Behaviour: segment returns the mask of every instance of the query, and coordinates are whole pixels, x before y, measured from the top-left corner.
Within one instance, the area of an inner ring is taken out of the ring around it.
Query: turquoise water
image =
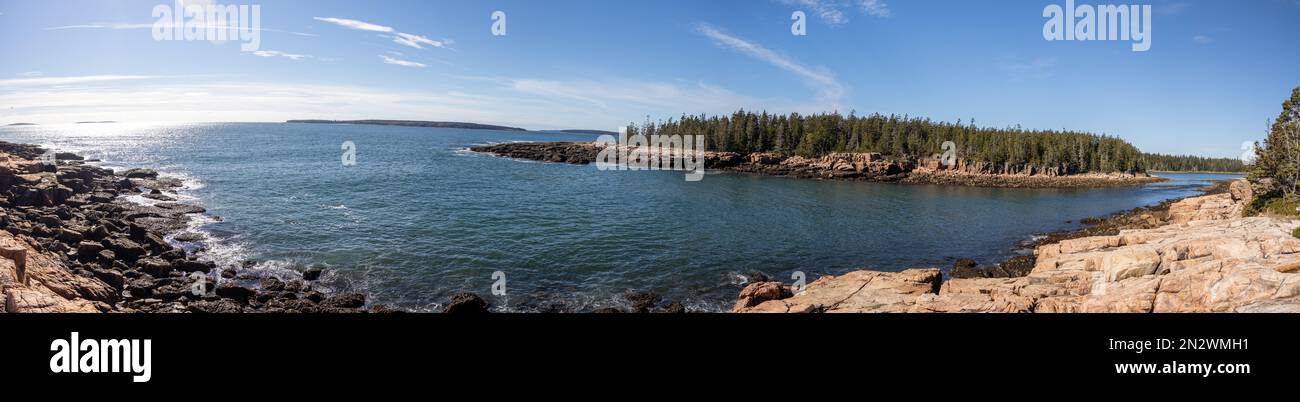
[[[104,124],[0,128],[0,141],[34,143],[103,160],[107,167],[149,167],[186,180],[182,201],[204,205],[216,218],[197,221],[192,230],[205,236],[208,257],[233,268],[248,259],[257,263],[247,269],[284,277],[315,263],[332,268],[324,279],[335,288],[369,292],[372,302],[417,310],[434,310],[454,291],[475,291],[506,310],[529,311],[560,304],[577,310],[621,305],[625,291],[654,291],[697,311],[728,310],[748,272],[759,271],[784,279],[801,270],[810,278],[864,268],[888,270],[928,266],[948,267],[957,256],[993,264],[1016,253],[1019,245],[1036,234],[1078,227],[1077,220],[1189,195],[1210,181],[1232,176],[1204,174],[1163,174],[1173,181],[1141,187],[1091,190],[997,189],[803,180],[738,174],[710,174],[700,182],[686,182],[680,172],[602,172],[593,167],[511,160],[465,151],[471,145],[513,141],[593,140],[593,135],[373,126],[241,123],[160,126]],[[507,296],[490,296],[494,271],[505,272]],[[343,142],[356,143],[356,166],[342,166]]]

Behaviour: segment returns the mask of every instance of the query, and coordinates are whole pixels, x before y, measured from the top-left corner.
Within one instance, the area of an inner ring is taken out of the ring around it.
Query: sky
[[[1136,53],[1127,41],[1049,41],[1044,38],[1044,7],[1066,0],[711,0],[393,1],[185,0],[185,4],[259,5],[261,19],[257,49],[244,49],[241,41],[154,40],[155,6],[176,7],[174,2],[158,0],[0,0],[0,124],[19,122],[49,124],[109,120],[127,122],[250,122],[295,119],[401,119],[475,122],[538,129],[614,129],[624,124],[694,114],[725,114],[740,109],[787,113],[847,112],[910,115],[989,126],[1079,130],[1121,137],[1150,152],[1238,157],[1243,142],[1260,139],[1292,88],[1300,85],[1300,0],[1194,1],[1144,1],[1153,7],[1150,50]],[[792,12],[806,14],[806,35],[792,35]],[[505,35],[493,35],[495,11],[505,14]]]

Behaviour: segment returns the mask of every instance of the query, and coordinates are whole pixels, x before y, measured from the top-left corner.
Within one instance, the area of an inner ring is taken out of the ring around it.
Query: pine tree
[[[1257,195],[1263,198],[1279,196],[1289,197],[1297,193],[1300,187],[1300,87],[1295,87],[1292,92],[1291,97],[1283,103],[1281,112],[1270,128],[1270,132],[1263,143],[1257,143],[1255,149],[1256,157],[1248,178],[1251,182]]]

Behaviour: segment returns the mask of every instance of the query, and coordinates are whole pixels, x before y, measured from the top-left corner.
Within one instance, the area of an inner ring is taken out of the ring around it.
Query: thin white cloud
[[[441,41],[433,40],[423,36],[412,34],[397,32],[393,39],[396,43],[419,49],[423,49],[421,44],[440,48],[446,46],[448,41]]]
[[[141,80],[160,78],[159,76],[131,75],[90,75],[88,76],[48,77],[31,77],[25,78],[0,80],[0,88],[10,88],[40,86],[55,86],[97,83],[114,81]]]
[[[425,45],[439,48],[443,48],[453,43],[453,41],[446,39],[436,40],[420,35],[396,31],[393,27],[387,26],[356,20],[331,17],[314,17],[313,19],[324,22],[330,23],[351,29],[373,32],[377,32],[390,35],[380,35],[391,39],[395,43],[418,49],[423,49]]]
[[[347,28],[366,31],[388,33],[395,32],[392,27],[375,24],[357,20],[331,17],[313,17],[314,20],[330,23]]]
[[[865,13],[872,16],[881,17],[888,17],[892,14],[887,4],[882,0],[859,0],[859,8]]]
[[[782,3],[791,6],[805,8],[828,25],[837,26],[849,23],[849,14],[855,5],[864,14],[875,17],[889,17],[891,12],[884,0],[777,0]]]
[[[815,0],[780,0],[783,4],[801,7],[807,7],[813,14],[818,16],[822,21],[830,25],[840,25],[848,22],[848,18],[837,2],[833,1]]]
[[[297,61],[309,58],[314,58],[313,56],[309,55],[288,53],[274,50],[259,50],[251,52],[254,55],[261,57],[281,57]]]
[[[844,86],[840,84],[834,75],[822,68],[815,68],[803,65],[787,57],[783,56],[756,43],[724,33],[706,24],[700,24],[697,29],[700,33],[713,40],[716,45],[741,53],[771,64],[777,67],[795,74],[811,83],[818,91],[818,96],[821,100],[829,102],[834,106],[838,106],[838,102],[845,92]]]
[[[1203,35],[1196,35],[1191,38],[1194,43],[1201,45],[1205,45],[1211,43],[1212,39],[1210,37]]]
[[[426,64],[405,60],[395,58],[385,55],[379,55],[383,60],[384,64],[398,65],[398,66],[418,68],[424,68],[428,66]]]

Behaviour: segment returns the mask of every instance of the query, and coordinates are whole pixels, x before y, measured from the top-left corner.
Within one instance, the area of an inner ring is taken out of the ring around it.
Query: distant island
[[[414,127],[453,128],[510,131],[528,131],[522,128],[462,122],[409,121],[411,120],[289,120],[285,123],[320,124],[345,124],[399,126]]]
[[[33,126],[38,124],[33,123],[29,123],[21,122],[19,123],[13,123],[6,125],[9,126]]]
[[[583,134],[606,135],[617,135],[617,132],[601,130],[581,129],[568,129],[564,130],[555,130],[558,132],[574,134]]]

